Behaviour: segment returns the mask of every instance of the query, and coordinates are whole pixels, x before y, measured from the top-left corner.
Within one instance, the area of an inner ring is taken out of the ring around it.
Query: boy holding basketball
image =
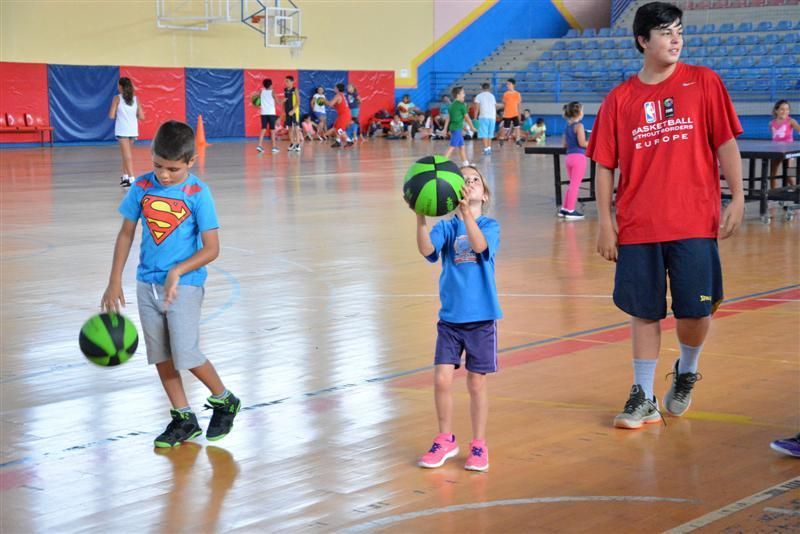
[[[721,268],[716,240],[730,237],[742,222],[744,206],[740,155],[735,137],[743,133],[733,104],[719,76],[709,69],[678,62],[682,46],[682,11],[674,5],[655,1],[639,7],[632,26],[637,48],[644,56],[643,70],[612,90],[601,106],[586,154],[597,163],[597,189],[599,220],[598,253],[616,264],[614,303],[631,316],[634,379],[628,401],[613,422],[616,427],[632,429],[661,420],[652,386],[661,342],[661,321],[666,315],[666,281],[668,275],[681,357],[673,365],[672,384],[663,401],[667,412],[678,417],[688,410],[694,385],[698,379],[698,358],[710,326],[711,316],[723,299]],[[733,197],[720,220],[720,177],[717,160]],[[616,199],[616,228],[611,213],[615,169],[619,167],[620,176]]]
[[[216,258],[219,252],[218,223],[213,200],[208,186],[189,172],[196,159],[194,133],[188,125],[174,120],[160,125],[152,144],[153,172],[139,177],[118,208],[124,220],[116,241],[110,278],[101,302],[102,308],[115,312],[125,305],[122,283],[122,273],[134,238],[137,222],[140,218],[143,225],[137,280],[137,301],[149,362],[156,365],[159,377],[172,405],[172,419],[164,432],[155,439],[154,445],[160,448],[173,447],[202,433],[196,417],[189,405],[179,371],[188,369],[213,393],[208,399],[213,414],[205,436],[212,441],[220,439],[230,432],[234,419],[241,407],[241,401],[226,389],[214,367],[199,350],[199,320],[206,276],[205,266]]]
[[[487,374],[497,372],[497,320],[503,316],[498,300],[494,274],[495,257],[500,243],[500,228],[498,222],[482,214],[490,199],[489,187],[481,173],[473,166],[464,166],[461,170],[465,183],[455,217],[440,221],[429,233],[425,216],[417,213],[417,242],[419,253],[432,263],[442,259],[442,272],[439,291],[441,303],[438,323],[434,367],[434,391],[439,430],[429,451],[419,459],[418,466],[426,468],[437,468],[460,452],[453,431],[453,417],[452,384],[455,370],[460,368],[462,353],[465,357],[473,434],[465,466],[466,470],[485,471],[490,467],[486,442],[486,430],[488,415]]]

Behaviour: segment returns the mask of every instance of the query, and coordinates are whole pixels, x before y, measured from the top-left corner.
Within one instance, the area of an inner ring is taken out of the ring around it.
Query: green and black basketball
[[[92,363],[102,366],[115,366],[126,362],[136,351],[138,344],[138,335],[135,325],[125,316],[114,313],[102,313],[92,317],[84,323],[79,336],[79,343],[81,351]]]
[[[413,164],[405,175],[403,190],[405,200],[415,212],[428,216],[434,217],[446,215],[456,209],[461,199],[461,191],[464,185],[464,180],[459,168],[455,163],[441,155],[425,156]]]

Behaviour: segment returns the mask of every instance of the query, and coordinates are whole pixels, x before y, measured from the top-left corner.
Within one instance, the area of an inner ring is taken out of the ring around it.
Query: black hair
[[[272,85],[272,80],[268,78],[263,80],[263,85],[264,89],[270,89],[270,88]]]
[[[337,83],[336,86],[337,90],[341,93],[344,93],[345,91],[345,84],[340,82],[341,83]]]
[[[134,89],[133,85],[131,81],[128,77],[121,77],[118,83],[122,90],[122,94],[123,98],[127,105],[133,105]]]
[[[514,78],[510,78],[506,80],[506,81],[512,84],[512,85],[516,85],[516,80]]]
[[[541,117],[536,119],[536,124],[543,124],[545,122],[543,118],[542,119]]]
[[[175,161],[182,161],[188,164],[195,155],[195,137],[192,128],[188,125],[182,122],[172,120],[163,123],[158,129],[153,139],[151,149],[153,154],[166,160]]]
[[[491,84],[487,82],[483,82],[485,83],[482,83],[481,88],[484,90],[488,90],[491,88]]]
[[[564,117],[568,119],[575,117],[579,115],[583,107],[581,103],[576,101],[573,101],[563,106],[563,113]]]
[[[451,91],[452,97],[453,99],[457,98],[457,96],[463,89],[463,87],[461,86],[454,86]]]
[[[783,99],[781,99],[776,102],[773,108],[773,109],[772,113],[774,118],[777,118],[777,114],[778,110],[781,106],[785,104],[791,108],[791,106],[787,100]]]
[[[285,80],[289,80],[293,82],[294,82],[294,77],[290,75],[287,75],[285,78]]]
[[[664,2],[650,2],[639,7],[636,12],[633,23],[633,33],[635,41],[635,46],[640,53],[645,52],[639,42],[638,37],[642,37],[645,41],[649,41],[650,37],[650,31],[654,29],[663,29],[667,28],[677,21],[680,25],[683,15],[683,11],[678,7],[672,4]]]

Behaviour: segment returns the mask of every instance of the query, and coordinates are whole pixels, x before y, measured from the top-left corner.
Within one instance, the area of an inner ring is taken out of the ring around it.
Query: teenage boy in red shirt
[[[710,69],[678,62],[683,44],[681,9],[671,4],[653,1],[638,8],[632,25],[637,49],[644,54],[644,64],[640,72],[612,90],[601,105],[586,154],[598,164],[597,189],[599,218],[598,253],[616,264],[614,303],[631,316],[634,382],[623,411],[613,421],[618,428],[641,428],[643,424],[659,422],[660,415],[652,387],[661,339],[660,320],[666,317],[666,280],[669,275],[673,312],[676,318],[680,357],[674,364],[672,384],[663,401],[667,412],[678,417],[690,407],[692,389],[698,378],[697,361],[714,312],[723,299],[722,280],[717,241],[731,236],[743,221],[744,205],[740,154],[735,138],[743,132],[730,98],[719,76]],[[720,221],[720,167],[733,196]],[[615,168],[621,170],[616,199],[616,229],[611,213]]]

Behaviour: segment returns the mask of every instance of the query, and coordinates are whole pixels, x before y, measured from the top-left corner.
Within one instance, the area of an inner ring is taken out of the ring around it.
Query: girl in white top
[[[277,118],[276,107],[272,86],[272,79],[264,79],[262,83],[263,87],[260,93],[260,107],[261,129],[258,144],[256,148],[258,152],[263,152],[262,143],[268,126],[270,130],[270,137],[273,153],[278,153],[276,129]]]
[[[134,88],[130,79],[126,77],[121,77],[118,82],[119,94],[114,97],[109,112],[109,118],[115,121],[115,135],[119,143],[122,157],[122,174],[119,186],[129,187],[135,179],[132,158],[132,146],[138,135],[138,120],[144,120],[144,114],[134,93]]]
[[[326,107],[327,101],[324,87],[320,86],[316,88],[316,93],[311,97],[312,113],[312,118],[318,125],[318,131],[322,133],[323,140],[327,138],[327,109]]]

